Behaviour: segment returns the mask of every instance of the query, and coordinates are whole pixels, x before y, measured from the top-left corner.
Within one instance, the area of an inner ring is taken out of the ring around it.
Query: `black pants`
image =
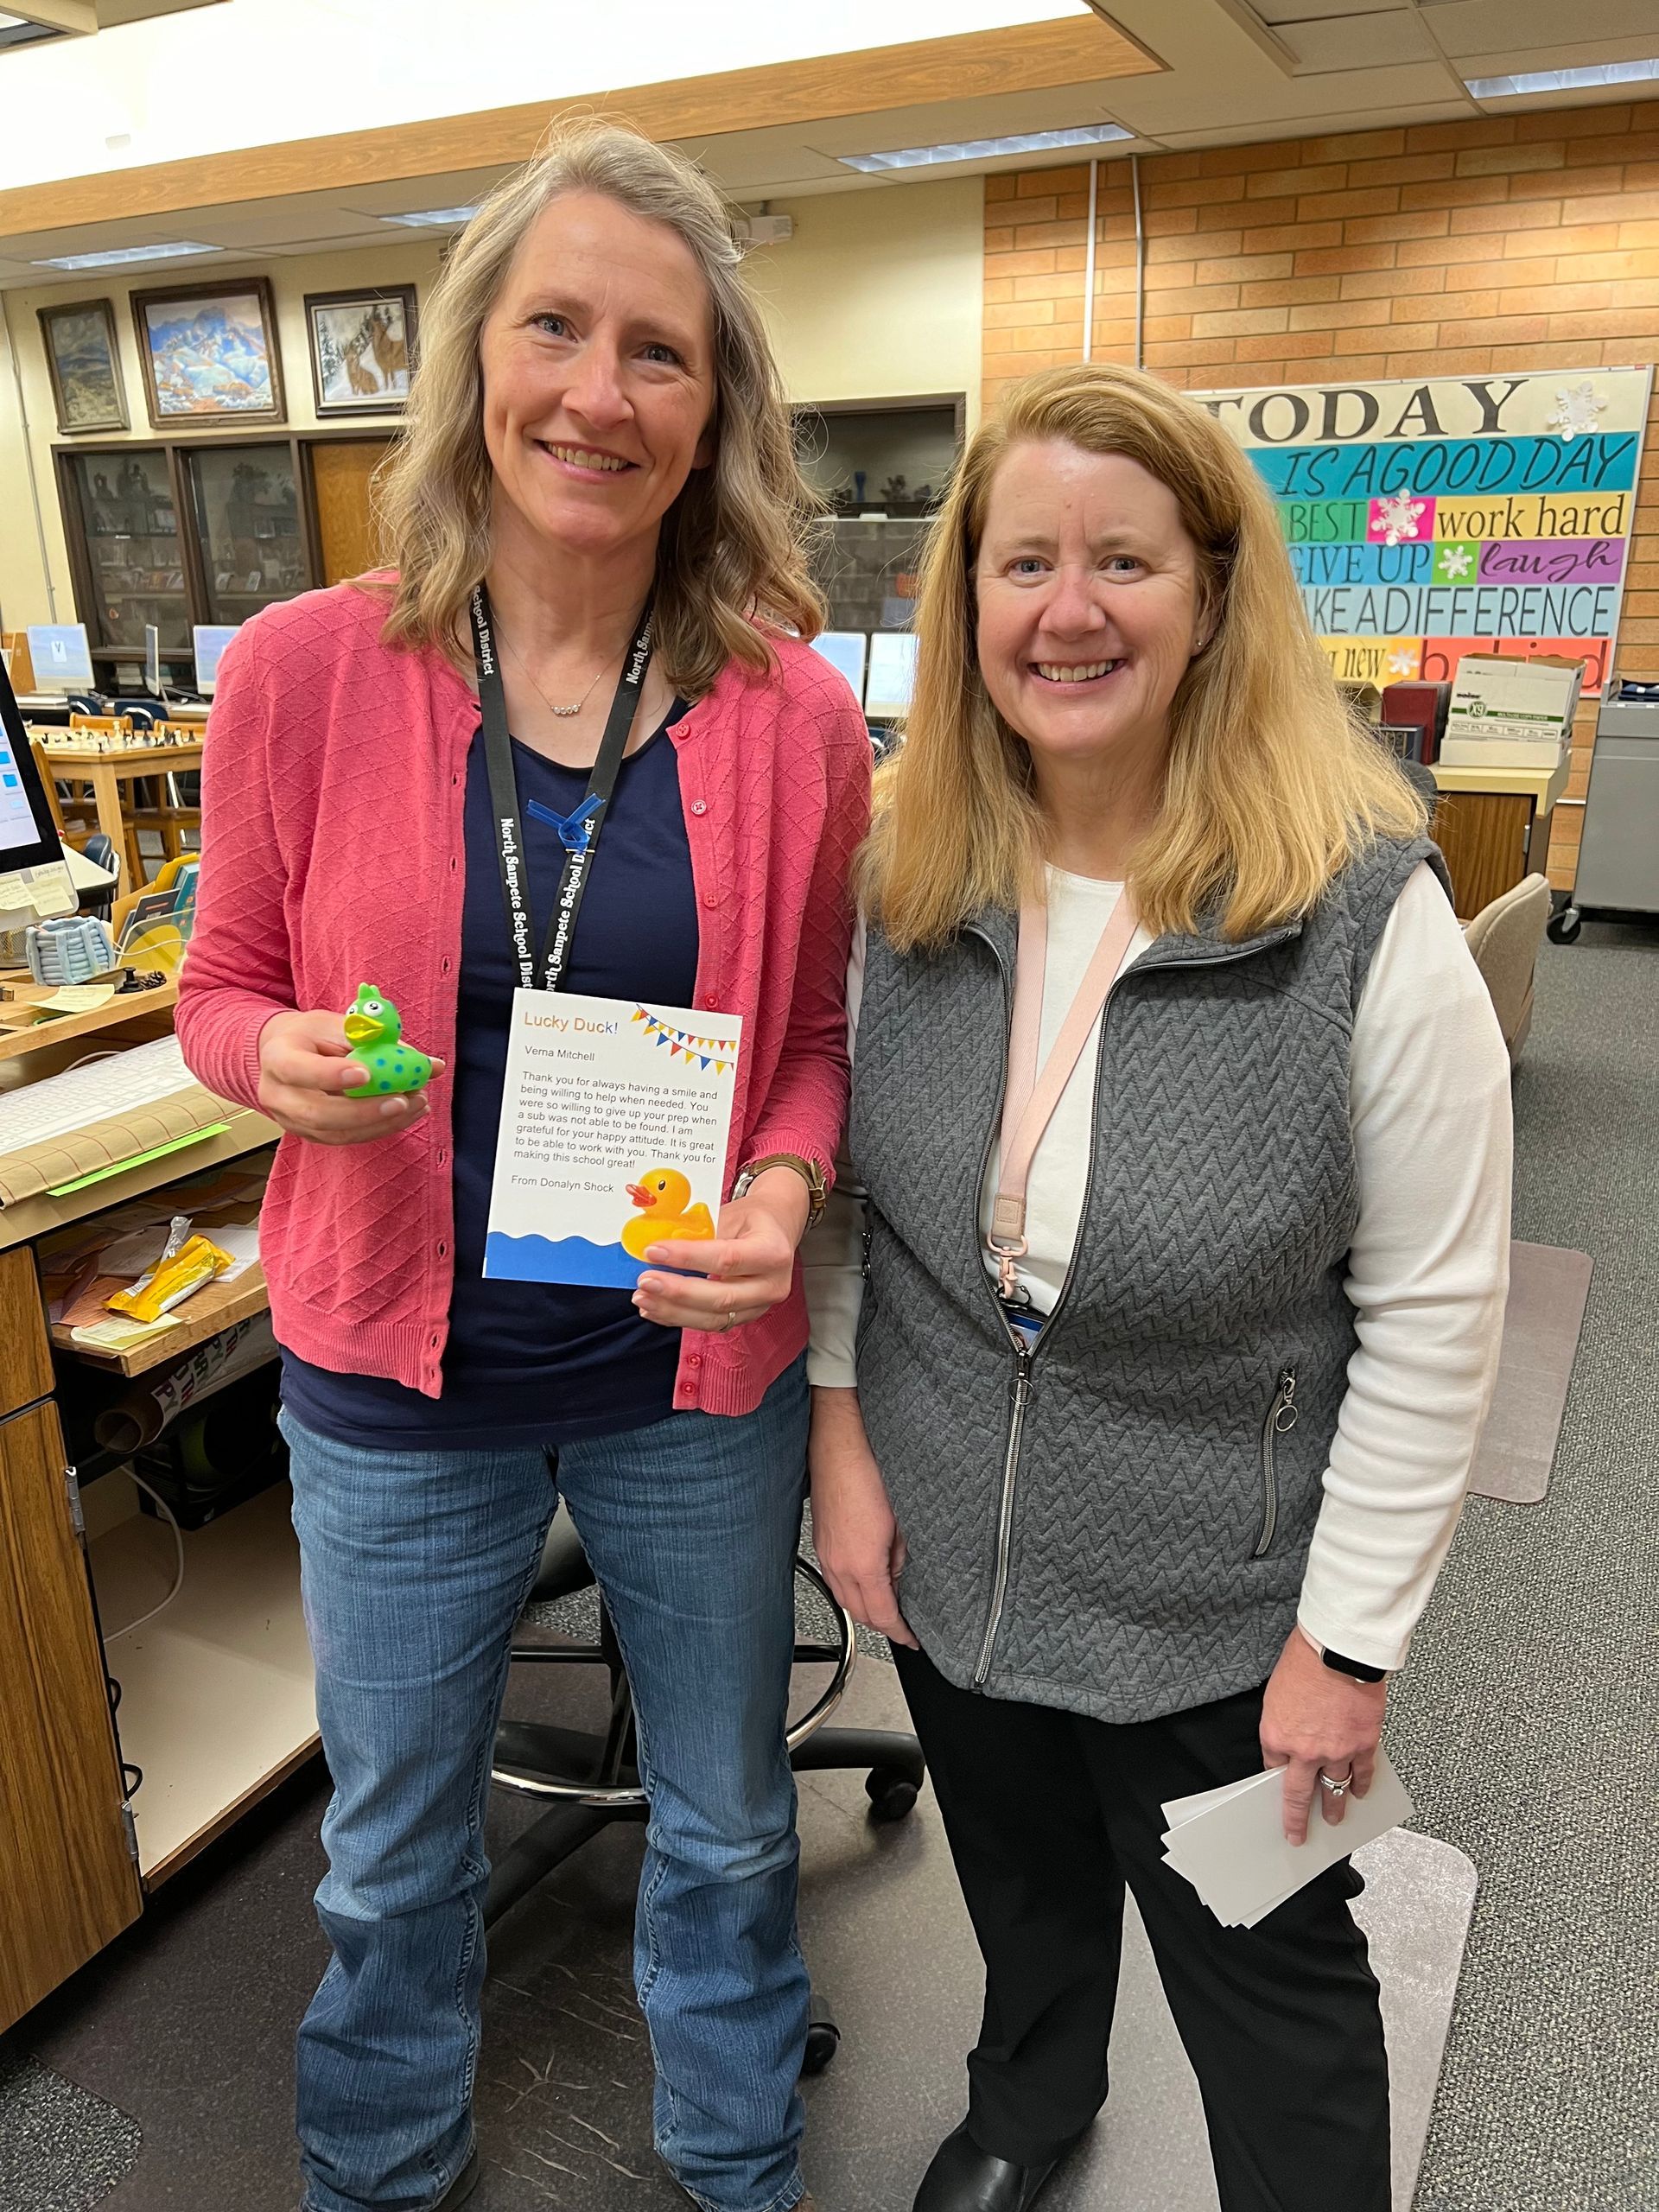
[[[1025,2165],[1047,2162],[1091,2125],[1105,2098],[1126,1882],[1142,1916],[1172,2012],[1201,2088],[1223,2212],[1390,2212],[1389,2072],[1375,1976],[1347,1903],[1363,1885],[1346,1861],[1326,1872],[1253,1929],[1224,1928],[1162,1857],[1162,1803],[1260,1770],[1260,1690],[1142,1724],[1114,1726],[1044,1707],[959,1691],[922,1654],[895,1649],[901,1681],[925,1756],[988,1975],[981,2041],[969,2058],[970,2133],[984,2152]]]

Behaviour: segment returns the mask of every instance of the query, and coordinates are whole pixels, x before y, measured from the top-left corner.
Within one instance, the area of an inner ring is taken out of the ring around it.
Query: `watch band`
[[[1322,1644],[1299,1622],[1298,1631],[1319,1655],[1325,1666],[1362,1683],[1372,1684],[1387,1680],[1389,1670],[1340,1654]]]
[[[788,1167],[799,1175],[807,1185],[809,1195],[808,1231],[816,1226],[823,1213],[827,1199],[827,1182],[823,1170],[816,1161],[796,1154],[777,1153],[750,1161],[741,1169],[733,1186],[733,1198],[737,1200],[746,1196],[758,1176],[773,1167]]]

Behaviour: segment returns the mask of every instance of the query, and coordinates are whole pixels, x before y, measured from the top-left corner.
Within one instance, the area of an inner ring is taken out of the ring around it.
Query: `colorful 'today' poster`
[[[1193,393],[1239,440],[1273,493],[1308,615],[1339,679],[1384,684],[1401,679],[1449,680],[1465,653],[1559,656],[1586,660],[1585,694],[1599,693],[1611,669],[1639,477],[1652,368],[1562,371]]]
[[[519,990],[515,993],[483,1273],[486,1277],[632,1289],[647,1264],[645,1252],[657,1243],[713,1239],[721,1202],[742,1020],[736,1015],[572,994]]]

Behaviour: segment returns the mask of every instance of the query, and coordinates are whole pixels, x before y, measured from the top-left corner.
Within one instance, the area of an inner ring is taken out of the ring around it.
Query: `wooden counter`
[[[83,1499],[65,1447],[59,1395],[72,1391],[79,1366],[54,1367],[33,1240],[270,1143],[279,1133],[261,1114],[228,1105],[219,1133],[55,1196],[45,1192],[0,1208],[0,1733],[5,1781],[0,1796],[0,2031],[21,2017],[140,1916],[148,1893],[313,1752],[317,1738],[295,1548],[284,1491],[275,1488],[185,1537],[187,1580],[177,1601],[128,1637],[104,1643],[166,1595],[173,1575],[171,1533],[138,1510],[138,1492],[120,1469],[101,1476]],[[0,1099],[97,1049],[134,1042],[134,1028],[166,1027],[172,987],[101,1027],[89,1016],[28,1033],[0,1065]],[[257,1268],[185,1310],[179,1329],[102,1368],[105,1377],[160,1366],[267,1301],[263,1275]],[[119,1712],[112,1720],[109,1676],[123,1685]],[[130,1795],[121,1759],[144,1774]]]
[[[1464,765],[1435,765],[1431,771],[1441,796],[1433,830],[1452,875],[1456,913],[1465,922],[1531,873],[1548,874],[1548,845],[1554,808],[1566,788],[1571,768],[1571,754],[1565,752],[1554,769],[1489,768]]]

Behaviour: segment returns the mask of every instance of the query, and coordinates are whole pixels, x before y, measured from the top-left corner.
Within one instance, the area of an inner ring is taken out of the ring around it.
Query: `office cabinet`
[[[44,1396],[0,1417],[0,1864],[5,1867],[6,1910],[0,1914],[0,2029],[3,2029],[138,1917],[143,1900],[125,1802],[72,1478],[68,1477],[55,1404]],[[6,1366],[6,1398],[52,1384],[31,1255],[15,1249],[0,1254],[0,1301],[8,1346],[20,1354]]]

